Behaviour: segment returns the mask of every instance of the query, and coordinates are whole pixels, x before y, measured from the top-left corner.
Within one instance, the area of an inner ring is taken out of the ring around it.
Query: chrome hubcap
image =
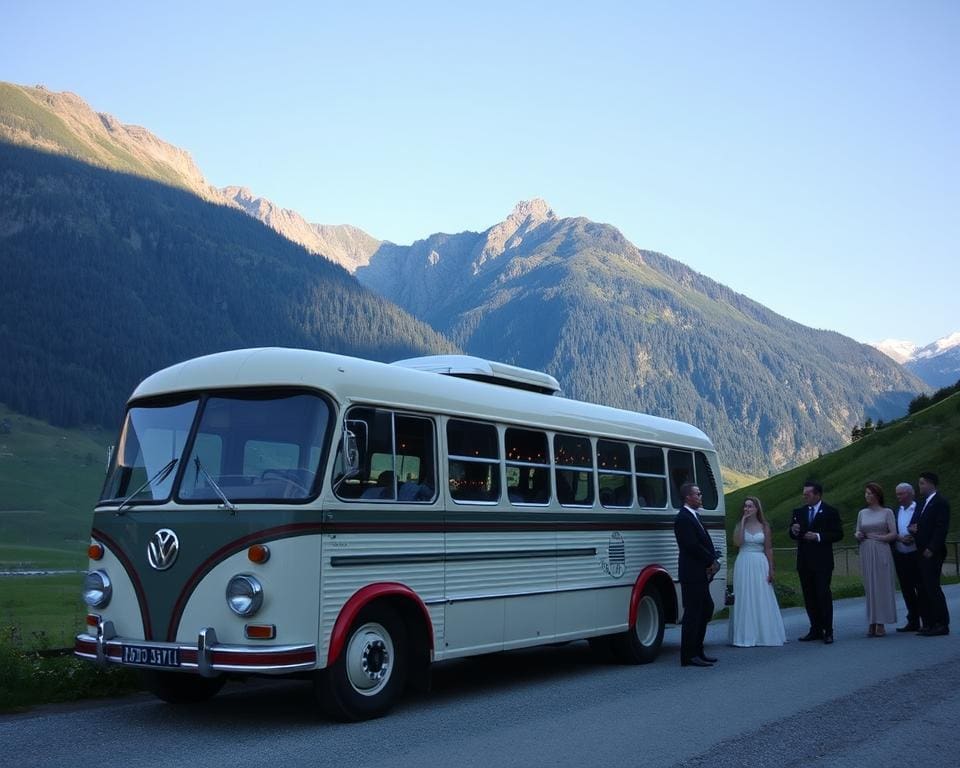
[[[635,627],[635,631],[638,641],[644,646],[652,646],[656,641],[659,631],[659,614],[655,600],[648,595],[642,597],[638,605],[637,619]]]
[[[371,696],[380,692],[388,683],[393,671],[394,647],[390,635],[382,625],[371,622],[358,628],[349,641],[346,654],[346,670],[348,679],[354,690],[363,695]]]

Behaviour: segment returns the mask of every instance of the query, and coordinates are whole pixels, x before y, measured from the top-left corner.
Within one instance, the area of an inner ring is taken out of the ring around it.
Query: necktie
[[[811,505],[808,509],[808,527],[812,526],[812,523],[814,519],[814,507]]]

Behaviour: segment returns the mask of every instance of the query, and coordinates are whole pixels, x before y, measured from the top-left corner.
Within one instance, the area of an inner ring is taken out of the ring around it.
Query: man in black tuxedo
[[[920,588],[920,609],[924,627],[918,634],[926,636],[949,635],[949,614],[944,594],[940,584],[942,566],[947,554],[946,539],[949,528],[950,511],[948,501],[937,491],[938,477],[934,472],[922,472],[918,484],[920,493],[925,499],[917,504],[910,530],[914,533],[915,544],[919,553]]]
[[[807,481],[802,488],[805,505],[793,510],[789,536],[797,542],[797,569],[811,630],[800,641],[822,640],[827,644],[833,643],[833,615],[832,594],[830,586],[834,566],[833,543],[842,539],[843,535],[841,519],[837,510],[822,501],[822,487],[818,482]]]
[[[897,539],[890,543],[897,577],[900,584],[901,592],[907,611],[907,624],[897,628],[897,632],[915,632],[921,630],[919,556],[910,528],[916,511],[914,488],[908,483],[899,483],[896,487],[895,492],[900,505],[895,515],[898,531]]]
[[[681,637],[681,666],[709,667],[717,660],[705,655],[704,640],[708,623],[714,613],[714,604],[710,595],[709,584],[719,569],[719,556],[697,512],[701,505],[701,494],[699,488],[691,483],[685,483],[679,488],[684,504],[674,519],[674,530],[678,548],[678,576],[681,586],[683,609]]]

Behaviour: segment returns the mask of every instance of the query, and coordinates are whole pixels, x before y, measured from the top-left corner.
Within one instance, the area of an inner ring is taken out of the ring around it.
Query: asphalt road
[[[925,766],[960,766],[960,617],[960,585],[946,588],[955,625],[951,636],[932,638],[893,633],[878,639],[867,638],[862,599],[836,603],[836,644],[796,643],[807,627],[802,609],[784,611],[790,643],[776,649],[736,649],[725,646],[726,622],[711,623],[707,648],[721,659],[713,669],[679,667],[679,629],[669,628],[660,660],[645,667],[606,666],[593,660],[585,643],[444,663],[435,668],[432,693],[407,697],[391,715],[378,721],[347,725],[328,722],[312,708],[310,685],[304,682],[235,684],[205,705],[177,710],[143,695],[112,701],[40,708],[21,715],[0,716],[0,754],[19,768],[88,765],[142,766],[297,765],[322,766],[627,766]]]

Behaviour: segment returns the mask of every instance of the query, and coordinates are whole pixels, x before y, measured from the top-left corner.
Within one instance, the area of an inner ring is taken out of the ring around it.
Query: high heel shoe
[[[877,636],[876,627],[878,626],[875,624],[870,624],[868,630],[867,636],[869,637],[873,637]]]
[[[876,637],[885,636],[886,633],[884,624],[878,624],[876,627]]]

